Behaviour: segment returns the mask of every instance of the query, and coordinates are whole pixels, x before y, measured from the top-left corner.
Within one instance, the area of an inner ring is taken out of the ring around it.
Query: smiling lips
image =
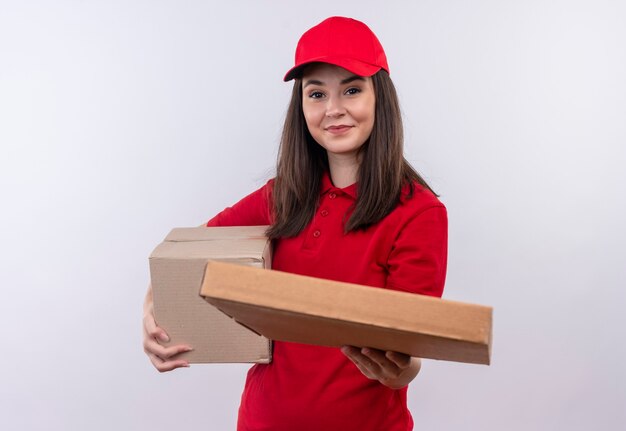
[[[354,126],[343,125],[340,125],[336,126],[330,126],[325,129],[329,132],[329,133],[338,135],[346,132],[352,128]]]

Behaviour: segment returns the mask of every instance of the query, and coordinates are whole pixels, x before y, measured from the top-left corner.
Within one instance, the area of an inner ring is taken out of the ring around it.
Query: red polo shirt
[[[334,187],[327,173],[323,178],[320,193],[319,206],[312,221],[297,237],[275,240],[272,267],[276,270],[334,280],[441,297],[445,281],[447,254],[447,217],[445,208],[432,193],[418,185],[412,198],[408,197],[408,186],[404,189],[399,203],[393,211],[382,220],[363,231],[344,234],[344,217],[356,198],[356,184],[341,189]],[[249,370],[240,406],[238,431],[270,430],[275,431],[346,431],[350,430],[369,431],[408,431],[414,427],[406,402],[407,388],[394,390],[363,376],[354,364],[341,353],[339,349],[275,341],[272,364],[256,364]],[[271,224],[270,205],[273,180],[208,221],[208,226],[259,225]]]

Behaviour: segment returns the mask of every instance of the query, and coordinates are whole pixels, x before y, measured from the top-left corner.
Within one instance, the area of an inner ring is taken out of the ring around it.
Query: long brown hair
[[[370,137],[359,150],[360,162],[357,181],[357,200],[344,228],[346,233],[365,228],[379,221],[391,212],[398,203],[402,187],[408,183],[411,196],[416,182],[435,194],[422,177],[416,172],[403,156],[403,128],[400,109],[396,90],[387,72],[381,70],[372,77],[375,94],[375,115],[374,124]],[[277,171],[272,194],[274,221],[266,233],[270,239],[296,236],[306,227],[313,217],[318,205],[321,180],[324,171],[329,169],[326,150],[313,139],[308,130],[302,107],[303,96],[301,79],[295,79],[292,94],[285,121],[278,154]]]

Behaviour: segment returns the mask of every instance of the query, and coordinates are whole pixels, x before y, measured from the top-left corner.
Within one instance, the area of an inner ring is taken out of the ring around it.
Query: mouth
[[[352,128],[354,126],[342,125],[339,125],[335,126],[330,126],[326,128],[326,131],[333,134],[341,134],[346,132]]]

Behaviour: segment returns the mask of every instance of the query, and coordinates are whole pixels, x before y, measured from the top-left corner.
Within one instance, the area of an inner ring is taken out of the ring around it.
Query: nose
[[[336,96],[331,96],[327,99],[326,110],[326,116],[328,117],[335,118],[340,117],[345,114],[346,111],[344,106],[340,97]]]

